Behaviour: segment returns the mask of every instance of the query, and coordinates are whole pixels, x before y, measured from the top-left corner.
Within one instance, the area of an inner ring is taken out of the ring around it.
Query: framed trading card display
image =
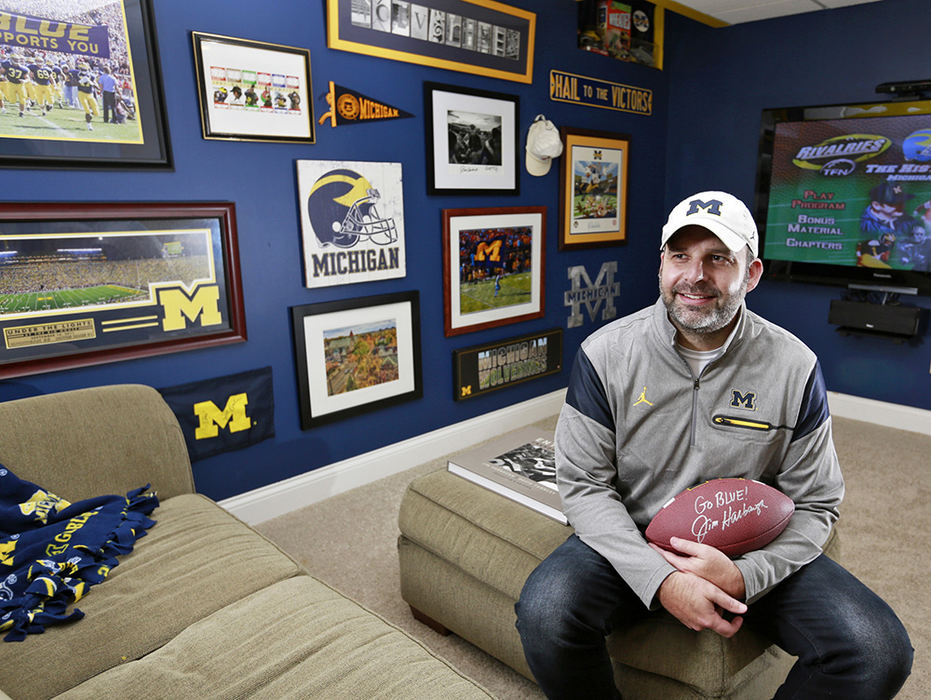
[[[419,292],[413,291],[304,305],[291,308],[296,357],[302,430],[307,428],[423,396],[420,341]]]
[[[125,203],[0,203],[0,378],[11,377],[239,342],[247,339],[237,247],[234,203]]]
[[[560,169],[560,222],[559,249],[595,247],[627,242],[627,203],[630,139],[627,135],[566,127],[560,127],[560,133],[565,146]]]
[[[444,333],[451,336],[544,316],[545,206],[469,209],[448,209],[443,211]]]
[[[402,167],[400,163],[297,160],[297,175],[304,259],[305,287],[312,288],[405,277],[406,273],[404,228]]]
[[[314,143],[313,95],[311,86],[310,53],[305,49],[197,32],[192,32],[203,136],[208,139],[253,140]]]
[[[0,48],[4,54],[2,91],[5,111],[0,116],[0,165],[36,167],[170,168],[172,164],[154,27],[149,0],[47,0],[41,3],[0,0],[0,17],[3,21]]]
[[[424,84],[427,164],[427,188],[429,194],[519,194],[519,174],[517,152],[517,131],[519,100],[517,96],[427,82]]]

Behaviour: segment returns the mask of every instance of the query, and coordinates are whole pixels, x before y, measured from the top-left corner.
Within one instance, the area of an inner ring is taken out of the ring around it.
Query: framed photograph
[[[314,143],[315,139],[309,50],[305,49],[204,33],[194,31],[192,35],[203,138],[212,139]]]
[[[419,309],[419,292],[413,291],[311,304],[292,307],[292,314],[302,430],[423,396],[422,380]]]
[[[41,3],[26,3],[13,0],[0,0],[0,15],[3,19],[0,44],[4,60],[3,100],[6,113],[0,115],[0,166],[75,168],[172,168],[172,164],[151,4],[149,0],[51,0]]]
[[[427,185],[429,194],[519,194],[519,173],[517,152],[518,136],[517,132],[519,101],[518,96],[427,82],[424,84],[427,166]]]
[[[560,223],[559,250],[615,245],[626,242],[628,210],[627,202],[630,143],[630,137],[626,135],[561,126],[560,131],[565,148],[560,168]]]
[[[232,202],[200,203],[30,203],[0,204],[0,379],[240,342],[247,340],[237,244],[235,208]]]
[[[443,210],[444,333],[451,336],[542,317],[544,313],[545,247],[546,206]]]
[[[456,71],[530,84],[532,80],[536,17],[535,13],[506,5],[495,0],[435,0],[420,3],[403,0],[327,0],[327,40],[329,48]]]
[[[403,204],[402,163],[343,161],[297,160],[297,173],[306,287],[313,288],[405,277],[406,273]]]

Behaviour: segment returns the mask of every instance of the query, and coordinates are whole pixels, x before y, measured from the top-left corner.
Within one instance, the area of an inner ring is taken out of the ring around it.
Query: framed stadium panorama
[[[192,32],[203,138],[210,139],[293,142],[311,144],[315,142],[309,50],[305,49],[197,32]]]
[[[447,337],[542,317],[544,313],[545,247],[546,206],[525,207],[513,207],[443,210],[444,333]]]
[[[38,167],[172,168],[171,156],[150,0],[45,0],[40,3],[28,0],[0,0],[0,66],[4,78],[0,85],[5,110],[0,115],[0,165]]]
[[[246,341],[246,332],[238,256],[234,203],[120,203],[28,203],[0,204],[0,379]]]

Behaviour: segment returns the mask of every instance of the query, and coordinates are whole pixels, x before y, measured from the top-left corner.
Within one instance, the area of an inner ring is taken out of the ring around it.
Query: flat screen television
[[[761,253],[768,278],[830,284],[884,292],[931,295],[931,99],[765,109],[762,115],[755,214],[761,235]]]

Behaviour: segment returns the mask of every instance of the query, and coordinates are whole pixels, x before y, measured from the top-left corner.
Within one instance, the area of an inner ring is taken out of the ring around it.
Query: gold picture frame
[[[571,127],[560,127],[560,133],[565,148],[560,171],[560,233],[558,243],[559,250],[606,246],[626,243],[628,211],[628,181],[630,146],[630,137],[626,135]]]
[[[329,48],[529,84],[532,80],[536,17],[535,13],[490,0],[426,0],[416,3],[387,0],[327,0],[327,44]]]

